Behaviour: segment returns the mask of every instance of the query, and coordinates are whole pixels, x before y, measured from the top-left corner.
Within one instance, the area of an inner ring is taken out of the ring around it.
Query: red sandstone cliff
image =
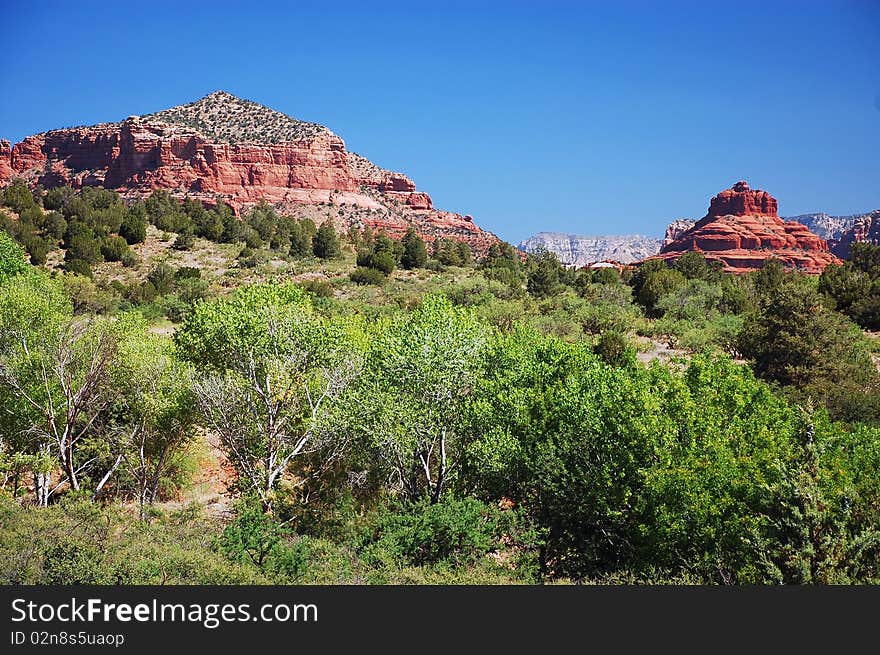
[[[154,114],[90,127],[56,130],[28,137],[11,148],[7,141],[0,141],[0,185],[17,176],[46,188],[68,184],[74,187],[101,186],[117,190],[128,197],[144,196],[155,189],[165,189],[180,197],[186,195],[211,203],[223,201],[238,211],[263,199],[285,211],[294,211],[297,204],[329,203],[354,208],[345,219],[336,219],[342,229],[358,223],[399,235],[411,226],[429,240],[444,235],[468,242],[478,252],[483,252],[498,238],[476,226],[470,217],[434,210],[430,196],[419,191],[407,176],[380,168],[359,155],[348,152],[342,139],[323,126],[300,122],[258,105],[218,91],[196,102]]]
[[[12,150],[10,142],[5,140],[0,140],[0,185],[14,176],[15,172],[11,164],[11,154]]]
[[[739,181],[731,188],[721,192],[712,199],[707,215],[687,230],[674,236],[663,245],[657,258],[674,259],[688,251],[702,252],[707,258],[720,261],[729,272],[745,272],[761,267],[766,259],[773,257],[780,259],[788,266],[812,274],[821,273],[827,265],[840,262],[828,249],[827,243],[800,223],[783,221],[778,215],[778,202],[764,190],[752,190],[745,181]]]

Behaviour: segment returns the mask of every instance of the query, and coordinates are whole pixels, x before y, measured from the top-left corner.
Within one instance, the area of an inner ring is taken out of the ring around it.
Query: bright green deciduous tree
[[[21,429],[43,453],[51,453],[63,471],[62,482],[74,490],[80,489],[82,477],[92,468],[93,460],[82,458],[81,448],[92,435],[114,392],[108,384],[108,370],[115,352],[116,340],[108,321],[71,318],[69,304],[53,281],[37,275],[25,276],[0,288],[0,307],[7,307],[0,330],[0,379],[6,396],[19,410],[22,421]],[[38,503],[44,506],[54,489],[48,488],[48,479],[39,479],[37,486]]]
[[[397,488],[410,500],[428,498],[436,504],[457,471],[465,445],[460,419],[463,405],[470,394],[481,353],[487,344],[488,331],[466,310],[453,307],[446,298],[430,296],[411,314],[399,317],[371,339],[367,367],[358,386],[355,398],[349,397],[350,425],[357,429],[393,473]]]
[[[161,336],[148,332],[146,323],[137,314],[122,316],[113,329],[118,336],[118,352],[111,370],[111,380],[120,393],[112,408],[112,418],[108,430],[116,460],[107,475],[121,465],[130,480],[143,518],[146,505],[156,501],[162,479],[176,464],[195,435],[196,407],[191,369],[177,359],[170,342]]]
[[[237,472],[241,492],[257,494],[266,509],[270,509],[278,486],[294,458],[301,454],[338,445],[320,430],[321,419],[332,403],[358,373],[360,359],[348,346],[344,329],[315,315],[305,292],[297,285],[272,283],[241,288],[230,297],[198,304],[176,335],[178,353],[201,369],[202,375],[194,387],[204,422],[219,435],[222,446]]]
[[[28,267],[25,250],[18,244],[4,231],[0,231],[0,284],[2,284],[8,279],[13,276],[26,271]]]

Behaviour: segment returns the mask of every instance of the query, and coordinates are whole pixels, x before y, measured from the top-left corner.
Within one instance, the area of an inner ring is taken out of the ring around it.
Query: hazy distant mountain
[[[813,232],[828,241],[829,247],[834,254],[843,259],[848,258],[850,245],[855,242],[866,241],[873,243],[877,243],[880,232],[880,210],[861,214],[838,216],[832,216],[825,213],[814,213],[789,217],[785,219],[799,222],[805,225]]]
[[[527,252],[534,252],[545,250],[555,253],[560,261],[567,266],[581,267],[595,262],[612,260],[624,263],[640,260],[655,254],[659,251],[661,240],[640,235],[584,236],[559,233],[541,232],[521,242],[519,248]]]
[[[683,218],[674,220],[667,226],[664,238],[662,242],[663,247],[675,241],[681,235],[692,228],[696,224],[696,220]]]
[[[835,241],[839,239],[843,233],[852,228],[857,220],[869,214],[860,214],[845,216],[832,216],[825,213],[810,213],[802,215],[784,217],[784,220],[792,221],[796,221],[808,227],[810,231],[824,239],[831,241]]]
[[[857,217],[851,227],[844,232],[833,242],[832,249],[840,258],[848,258],[850,254],[850,248],[854,243],[865,242],[875,245],[880,246],[880,210],[876,210],[868,214],[862,215]]]

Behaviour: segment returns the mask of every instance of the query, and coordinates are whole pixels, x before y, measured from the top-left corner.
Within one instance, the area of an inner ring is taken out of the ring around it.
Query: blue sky
[[[513,242],[543,230],[591,234],[661,234],[670,219],[703,216],[711,196],[741,178],[776,195],[783,215],[820,211],[841,214],[880,208],[880,2],[821,2],[467,2],[245,3],[235,2],[66,3],[3,1],[0,12],[4,41],[0,70],[0,137],[16,142],[26,135],[58,127],[118,120],[188,102],[219,88],[332,129],[353,149],[383,166],[405,172],[444,209],[471,214],[480,225]]]

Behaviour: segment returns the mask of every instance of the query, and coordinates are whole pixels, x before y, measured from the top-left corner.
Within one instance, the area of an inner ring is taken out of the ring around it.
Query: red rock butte
[[[751,189],[746,181],[738,181],[732,188],[722,191],[712,199],[707,214],[690,228],[664,243],[659,254],[655,258],[672,260],[689,251],[701,252],[707,259],[720,261],[728,272],[743,273],[760,268],[768,258],[777,258],[787,266],[808,274],[820,274],[827,265],[840,263],[839,259],[830,252],[827,243],[800,223],[783,221],[778,215],[778,202],[767,191]]]
[[[207,204],[228,203],[237,213],[263,200],[284,212],[295,213],[297,204],[346,205],[348,216],[334,218],[338,229],[367,226],[398,238],[411,226],[429,242],[443,236],[467,242],[479,255],[499,238],[475,225],[471,217],[435,209],[429,194],[417,191],[414,182],[401,173],[389,171],[346,149],[344,141],[324,126],[297,120],[258,104],[218,91],[195,102],[144,116],[132,116],[121,122],[55,130],[31,136],[14,145],[0,140],[0,186],[20,177],[33,186],[99,186],[116,190],[128,199],[143,198],[156,189],[165,189],[177,197],[197,198]]]

